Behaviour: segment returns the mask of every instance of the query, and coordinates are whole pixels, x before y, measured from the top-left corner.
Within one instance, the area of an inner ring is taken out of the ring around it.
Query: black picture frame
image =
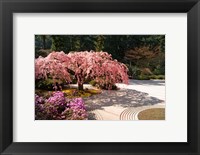
[[[0,0],[0,150],[1,154],[12,154],[16,155],[25,154],[86,154],[97,154],[99,155],[114,154],[122,155],[127,154],[143,155],[150,154],[158,154],[169,155],[167,154],[195,155],[200,154],[200,105],[199,101],[200,97],[199,93],[200,85],[199,76],[200,78],[200,56],[199,52],[200,46],[199,42],[200,32],[200,2],[197,0],[81,0],[4,0]],[[188,73],[187,77],[188,81],[187,83],[188,93],[188,119],[186,120],[188,123],[188,142],[184,143],[172,143],[168,142],[158,143],[97,143],[47,143],[19,143],[13,142],[13,95],[13,17],[13,13],[50,13],[83,12],[95,13],[99,12],[116,13],[126,13],[130,12],[141,13],[187,13],[188,27],[187,36],[188,34],[188,47],[187,52],[188,56],[187,67]]]

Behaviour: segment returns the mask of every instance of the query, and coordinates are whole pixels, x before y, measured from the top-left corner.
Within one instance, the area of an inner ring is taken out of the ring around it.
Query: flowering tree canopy
[[[54,79],[60,79],[64,80],[69,83],[70,82],[71,82],[70,74],[67,69],[70,62],[70,60],[68,56],[63,52],[53,52],[48,55],[48,56],[44,58],[40,56],[39,58],[35,59],[35,78],[38,79],[44,79],[50,77]]]
[[[111,55],[106,52],[96,52],[92,51],[88,52],[89,51],[85,51],[83,52],[77,52],[66,54],[62,52],[53,52],[50,54],[45,58],[39,57],[35,62],[36,68],[35,66],[36,74],[36,79],[45,78],[49,76],[53,78],[63,79],[67,81],[67,82],[71,82],[71,78],[70,73],[74,75],[77,80],[78,86],[80,90],[83,90],[83,85],[86,79],[91,79],[95,80],[99,83],[113,83],[111,84],[119,83],[123,83],[127,84],[128,82],[127,68],[124,64],[112,59]]]

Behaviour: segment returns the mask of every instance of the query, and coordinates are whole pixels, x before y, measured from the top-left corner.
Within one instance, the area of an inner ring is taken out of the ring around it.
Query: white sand
[[[137,120],[137,114],[141,111],[150,108],[165,108],[165,81],[163,80],[129,80],[129,84],[128,85],[122,84],[117,84],[117,86],[121,89],[116,91],[114,90],[104,90],[101,94],[90,97],[85,99],[86,104],[88,110],[90,114],[90,118],[88,119],[105,120]],[[89,85],[84,85],[84,88],[91,88],[91,86]]]

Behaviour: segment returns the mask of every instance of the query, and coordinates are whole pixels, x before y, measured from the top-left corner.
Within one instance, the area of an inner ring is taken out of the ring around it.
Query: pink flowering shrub
[[[65,106],[66,104],[67,103],[63,92],[57,91],[58,92],[53,92],[52,96],[50,98],[49,96],[49,100],[48,98],[46,102],[51,104],[55,106]]]
[[[86,109],[84,105],[84,101],[80,98],[75,98],[77,99],[70,100],[66,98],[65,97],[63,92],[58,91],[56,92],[55,92],[47,99],[46,100],[41,97],[40,97],[37,95],[35,95],[35,117],[38,121],[38,119],[43,120],[82,120],[87,119],[87,114]]]
[[[84,105],[84,102],[82,98],[76,98],[72,100],[71,101],[68,105],[70,110],[71,109],[72,110],[72,114],[71,119],[73,120],[78,120],[76,119],[81,120],[84,118],[87,118],[87,114],[86,111],[85,113],[86,109]]]
[[[36,93],[35,95],[35,104],[43,104],[45,100],[43,99],[45,98],[38,96]]]
[[[128,84],[128,73],[127,75],[128,70],[126,66],[122,63],[118,62],[117,60],[113,60],[111,55],[106,52],[96,52],[92,51],[88,52],[89,51],[86,51],[82,52],[75,52],[67,54],[66,54],[62,52],[54,52],[50,53],[47,57],[44,58],[40,57],[35,60],[35,75],[36,79],[42,79],[46,78],[51,77],[55,79],[65,80],[69,84],[72,80],[72,76],[76,78],[78,85],[79,90],[83,90],[83,85],[86,80],[89,79],[97,81],[100,85],[107,85],[109,86],[116,83],[123,83]]]

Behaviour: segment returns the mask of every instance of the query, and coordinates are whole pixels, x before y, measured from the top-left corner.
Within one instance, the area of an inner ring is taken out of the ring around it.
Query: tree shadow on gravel
[[[130,89],[122,89],[118,90],[104,90],[101,94],[95,95],[92,96],[84,99],[85,101],[87,110],[104,109],[101,107],[116,105],[124,107],[124,108],[129,107],[137,107],[142,106],[153,105],[164,102],[164,100],[161,100],[157,98],[150,96],[146,93]]]

